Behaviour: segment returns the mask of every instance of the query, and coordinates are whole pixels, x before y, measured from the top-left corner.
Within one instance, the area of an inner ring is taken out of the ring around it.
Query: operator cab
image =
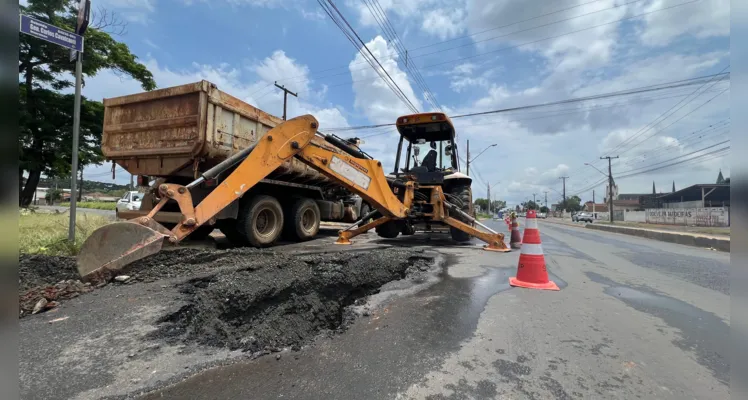
[[[444,113],[423,113],[403,116],[397,119],[396,127],[401,136],[398,147],[395,163],[395,175],[408,174],[415,175],[420,183],[441,183],[445,175],[452,174],[459,171],[457,148],[455,144],[455,130],[449,118]],[[404,144],[406,147],[405,160],[401,159]]]

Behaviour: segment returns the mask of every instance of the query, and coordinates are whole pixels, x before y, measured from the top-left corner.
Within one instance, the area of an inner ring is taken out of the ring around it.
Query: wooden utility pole
[[[558,178],[563,180],[563,192],[562,194],[563,198],[562,207],[562,211],[565,211],[566,209],[566,199],[565,180],[569,177],[567,176],[563,176]]]
[[[608,202],[609,216],[609,220],[611,224],[614,222],[613,213],[613,184],[612,173],[611,160],[619,158],[618,156],[611,157],[610,155],[605,157],[600,157],[600,159],[607,159],[609,164],[608,185]]]
[[[544,192],[545,196],[545,201],[544,201],[546,209],[548,206],[547,201],[547,197],[548,191],[546,191]]]
[[[470,157],[470,151],[469,144],[469,140],[467,140],[467,150],[466,165],[467,163],[466,170],[466,175],[470,176],[469,175]]]
[[[289,93],[295,97],[298,97],[297,94],[292,92],[281,85],[278,85],[276,80],[275,85],[279,89],[283,90],[284,94],[283,114],[282,118],[285,122],[287,114],[286,112],[287,110],[287,96]]]

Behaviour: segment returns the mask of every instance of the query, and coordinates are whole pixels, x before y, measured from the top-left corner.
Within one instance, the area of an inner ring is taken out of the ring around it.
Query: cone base
[[[510,246],[513,249],[521,249],[521,242],[517,243],[516,241],[515,243],[511,243]]]
[[[501,248],[486,246],[485,247],[484,245],[483,250],[488,251],[500,252],[504,253],[512,251],[508,248]]]
[[[538,283],[526,282],[519,280],[515,277],[510,277],[509,282],[511,286],[527,288],[534,289],[547,290],[560,291],[559,287],[552,281],[549,281],[545,283]]]

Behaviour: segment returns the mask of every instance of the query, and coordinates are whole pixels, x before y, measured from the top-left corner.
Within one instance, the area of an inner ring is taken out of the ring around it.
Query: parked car
[[[141,206],[141,202],[144,194],[136,191],[129,191],[124,194],[123,197],[118,200],[116,206],[115,213],[118,217],[119,211],[126,211],[139,210]]]
[[[537,218],[541,218],[545,219],[546,217],[546,213],[540,212],[538,213],[537,214]]]
[[[593,222],[593,218],[591,214],[584,212],[579,212],[572,215],[572,221],[575,222],[586,222],[591,223]]]

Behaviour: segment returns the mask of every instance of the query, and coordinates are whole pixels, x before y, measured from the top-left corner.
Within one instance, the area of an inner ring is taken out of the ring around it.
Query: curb
[[[666,242],[704,248],[712,248],[726,252],[730,252],[730,239],[725,239],[715,238],[675,233],[646,230],[616,226],[588,224],[584,227],[588,229],[599,230],[641,237]]]

